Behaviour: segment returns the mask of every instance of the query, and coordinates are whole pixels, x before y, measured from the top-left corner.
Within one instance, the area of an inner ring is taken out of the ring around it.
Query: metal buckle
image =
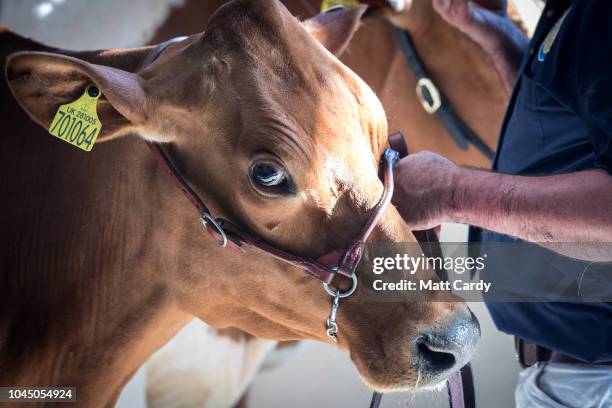
[[[336,317],[337,311],[339,307],[339,302],[341,298],[346,298],[354,293],[358,285],[358,281],[357,277],[355,273],[351,274],[352,280],[352,287],[348,290],[344,292],[340,292],[340,290],[333,291],[327,283],[323,283],[323,287],[328,294],[333,297],[332,309],[330,315],[326,321],[327,328],[326,333],[329,338],[334,342],[337,342],[337,336],[339,329],[338,325],[336,321]],[[331,269],[337,269],[337,267]]]
[[[220,225],[219,222],[208,213],[204,213],[201,217],[202,223],[207,231],[213,235],[215,231],[216,234],[221,238],[215,238],[216,242],[222,247],[226,247],[228,240],[227,236],[225,232]],[[208,230],[209,224],[214,228],[214,232]]]
[[[326,292],[332,297],[345,298],[352,295],[355,291],[358,285],[358,281],[357,277],[355,273],[354,272],[351,276],[352,280],[352,287],[348,290],[344,292],[340,292],[339,290],[333,291],[328,284],[324,282],[323,286]],[[336,270],[337,270],[337,267],[331,269]]]
[[[419,99],[423,107],[428,113],[433,114],[440,108],[442,103],[439,91],[433,82],[429,78],[425,77],[418,80],[416,87],[416,92]],[[429,95],[431,99],[431,103],[425,96],[424,90],[426,90]]]

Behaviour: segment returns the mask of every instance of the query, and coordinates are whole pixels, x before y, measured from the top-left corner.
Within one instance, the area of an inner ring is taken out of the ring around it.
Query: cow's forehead
[[[333,60],[308,33],[297,19],[289,13],[285,7],[276,2],[264,1],[259,2],[249,1],[236,1],[228,4],[220,9],[211,19],[205,34],[205,40],[211,48],[223,57],[232,59],[237,69],[255,71],[267,80],[276,79],[282,81],[287,89],[297,88],[306,89],[313,80],[324,78],[323,72],[329,70],[329,60]]]
[[[260,44],[258,45],[270,44],[283,45],[283,40],[287,35],[292,33],[300,23],[295,17],[291,15],[285,7],[274,1],[256,1],[241,0],[230,2],[218,9],[210,19],[207,25],[207,33],[215,37],[210,39],[215,42],[216,47],[239,49],[251,45]]]
[[[350,70],[317,42],[285,7],[274,1],[240,1],[226,4],[211,19],[203,39],[220,59],[228,62],[235,92],[240,95],[241,117],[259,127],[267,118],[272,122],[283,123],[288,133],[296,133],[296,137],[311,136],[318,145],[327,140],[320,140],[338,132],[365,135],[364,129],[380,129],[386,133],[386,119],[380,103],[371,90]]]

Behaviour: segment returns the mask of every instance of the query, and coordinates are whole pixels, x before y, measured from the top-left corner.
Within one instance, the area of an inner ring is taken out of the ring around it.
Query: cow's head
[[[368,86],[335,57],[347,44],[358,25],[363,8],[329,13],[300,23],[278,0],[241,0],[226,4],[210,19],[205,32],[170,47],[152,64],[134,73],[61,55],[40,53],[18,53],[9,58],[6,75],[13,94],[32,118],[46,128],[60,104],[76,99],[90,83],[96,84],[104,93],[97,107],[103,126],[98,143],[138,133],[148,140],[172,144],[173,156],[185,177],[218,216],[223,216],[274,245],[294,253],[315,258],[334,249],[345,247],[359,232],[381,196],[383,186],[378,176],[379,157],[387,141],[387,124],[382,105]],[[331,298],[324,292],[321,283],[295,267],[250,249],[243,254],[219,247],[207,235],[196,229],[197,215],[183,198],[173,195],[175,212],[158,216],[175,217],[164,243],[175,248],[177,268],[168,274],[167,285],[179,306],[215,326],[234,326],[261,337],[277,339],[316,339],[327,342],[324,324],[330,312]],[[364,380],[379,390],[413,387],[419,378],[419,386],[439,382],[471,356],[479,335],[478,325],[465,305],[442,294],[429,294],[417,299],[407,295],[403,303],[359,302],[372,288],[374,277],[364,261],[357,271],[360,284],[356,294],[342,302],[339,312],[339,347],[349,351]],[[394,207],[389,207],[370,239],[376,242],[416,242]],[[419,271],[420,278],[434,278],[433,271]],[[158,172],[162,184],[172,185],[162,172]],[[366,253],[365,258],[390,254]],[[340,278],[336,285],[343,287],[349,284]],[[420,256],[416,248],[410,255]]]

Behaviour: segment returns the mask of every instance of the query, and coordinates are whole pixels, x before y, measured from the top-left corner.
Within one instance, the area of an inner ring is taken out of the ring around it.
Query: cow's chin
[[[357,368],[360,377],[367,386],[374,391],[382,393],[390,393],[392,392],[438,390],[444,387],[450,374],[433,376],[421,373],[413,363],[408,359],[400,357],[395,358],[387,356],[383,357],[388,361],[381,361],[370,355],[366,358],[361,358],[352,353],[351,357]]]
[[[441,391],[446,385],[447,380],[432,381],[428,382],[420,379],[416,381],[412,381],[408,382],[400,380],[396,382],[390,381],[386,378],[384,382],[374,380],[366,377],[360,373],[360,377],[364,384],[374,391],[381,393],[408,392],[427,391]]]
[[[393,384],[386,381],[385,383],[379,382],[374,383],[360,374],[360,377],[364,384],[372,390],[380,393],[411,392],[442,391],[445,387],[448,380],[445,380],[423,384],[418,381],[413,383],[402,383],[400,380],[397,384]]]

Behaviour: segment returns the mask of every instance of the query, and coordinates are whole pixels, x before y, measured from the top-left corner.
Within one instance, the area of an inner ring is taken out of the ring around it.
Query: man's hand
[[[432,4],[435,10],[450,24],[462,30],[469,30],[473,25],[489,19],[496,21],[507,16],[507,10],[508,4],[507,0],[476,0],[472,1],[466,0],[432,0]]]
[[[507,0],[482,0],[478,1],[458,0],[433,0],[432,3],[434,8],[448,23],[462,31],[489,52],[494,47],[498,46],[497,32],[501,26],[507,23]]]
[[[521,59],[527,47],[527,39],[514,24],[507,15],[507,0],[479,0],[475,1],[463,0],[432,0],[433,7],[447,22],[461,31],[482,47],[491,58],[496,67],[507,90],[510,91],[515,83]]]
[[[456,175],[459,169],[456,165],[439,155],[429,152],[421,152],[404,157],[394,168],[396,184],[393,199],[393,203],[397,208],[403,218],[412,229],[421,230],[431,228],[447,220],[452,203]]]

